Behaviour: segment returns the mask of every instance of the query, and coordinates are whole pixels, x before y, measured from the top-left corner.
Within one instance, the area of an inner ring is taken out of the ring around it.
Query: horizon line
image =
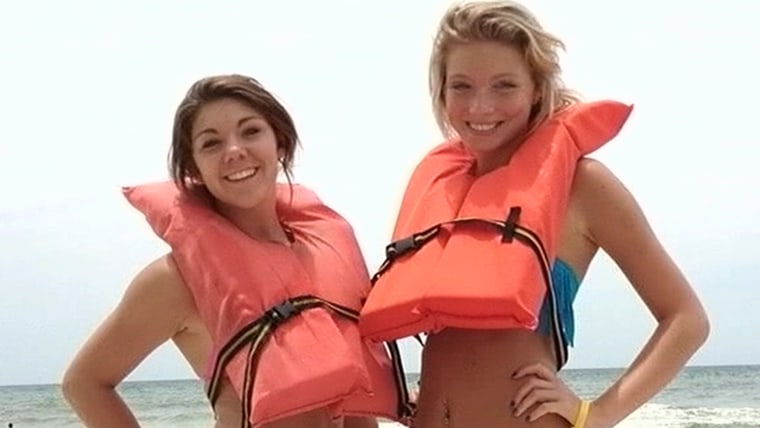
[[[117,388],[122,385],[127,384],[155,382],[169,382],[192,381],[201,381],[198,378],[191,377],[187,378],[164,378],[125,380],[118,384]],[[719,368],[742,367],[760,367],[760,361],[759,363],[727,364],[704,364],[686,365],[682,370],[698,368]],[[609,366],[607,367],[586,367],[564,368],[560,372],[584,371],[589,370],[624,370],[628,367],[615,367]],[[60,382],[55,383],[31,383],[9,384],[0,384],[0,388],[23,387],[46,386],[61,386]],[[406,375],[419,375],[419,372],[406,371]]]

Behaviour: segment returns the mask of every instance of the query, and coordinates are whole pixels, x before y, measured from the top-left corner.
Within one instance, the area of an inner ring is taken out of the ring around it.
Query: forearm
[[[708,332],[707,320],[700,311],[695,311],[700,314],[694,316],[694,312],[678,314],[671,319],[660,322],[653,335],[629,368],[612,386],[593,402],[588,428],[603,428],[612,427],[649,400],[673,380],[695,352],[705,340]]]
[[[91,428],[109,427],[118,428],[132,428],[139,427],[137,420],[113,387],[90,382],[73,380],[64,382],[63,393],[66,400],[86,427]]]

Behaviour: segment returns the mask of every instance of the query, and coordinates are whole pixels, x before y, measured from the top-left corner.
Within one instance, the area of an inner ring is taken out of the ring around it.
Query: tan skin
[[[183,282],[169,253],[150,263],[132,280],[116,308],[88,339],[66,371],[63,381],[64,396],[86,426],[116,428],[139,427],[138,421],[114,388],[153,351],[168,340],[172,340],[199,378],[203,375],[212,345],[211,336],[200,318],[191,294]],[[235,224],[254,238],[290,245],[286,234],[275,217],[273,188],[278,166],[278,153],[273,132],[266,121],[247,105],[230,99],[207,104],[201,109],[194,125],[194,157],[203,181],[217,198],[220,210]],[[266,424],[266,428],[297,428],[302,427],[331,428],[371,428],[378,426],[373,418],[347,417],[335,420],[323,409],[313,411]],[[238,428],[242,417],[240,402],[228,382],[224,379],[215,411],[215,428]],[[224,176],[253,168],[256,172],[247,185],[256,186],[256,191],[245,191],[244,183],[226,183]]]
[[[635,199],[618,179],[600,162],[586,158],[579,162],[572,186],[569,204],[560,239],[558,257],[568,263],[581,279],[600,248],[616,262],[657,322],[656,329],[633,363],[613,385],[593,401],[586,428],[612,427],[648,400],[674,378],[707,337],[710,326],[704,309],[686,279],[657,239]],[[568,427],[575,419],[581,401],[556,375],[556,361],[549,336],[527,330],[487,331],[448,329],[429,336],[423,351],[418,413],[414,423],[416,428],[461,427]],[[518,50],[508,45],[490,42],[475,42],[454,47],[447,57],[446,112],[449,120],[477,160],[476,174],[483,174],[508,161],[525,131],[531,105],[539,99],[527,64]]]

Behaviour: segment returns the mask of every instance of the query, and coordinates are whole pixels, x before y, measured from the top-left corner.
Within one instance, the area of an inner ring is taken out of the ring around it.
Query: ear
[[[198,172],[191,172],[188,176],[187,178],[192,184],[197,185],[203,186],[204,184],[203,180],[201,176]]]

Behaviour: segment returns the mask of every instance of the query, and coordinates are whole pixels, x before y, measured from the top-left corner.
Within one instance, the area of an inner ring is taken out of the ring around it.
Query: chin
[[[490,139],[487,141],[482,140],[484,139],[479,139],[474,141],[463,140],[464,147],[474,155],[481,155],[491,153],[505,147],[504,140],[500,139]]]
[[[253,194],[250,192],[246,195],[239,195],[241,194],[234,195],[226,194],[214,195],[217,207],[221,209],[222,212],[251,210],[256,208],[263,204],[266,198],[264,194],[258,191]]]
[[[499,135],[495,135],[487,137],[479,137],[464,139],[463,140],[464,145],[471,151],[475,153],[489,153],[502,150],[513,144],[519,137],[520,133],[506,133]]]

